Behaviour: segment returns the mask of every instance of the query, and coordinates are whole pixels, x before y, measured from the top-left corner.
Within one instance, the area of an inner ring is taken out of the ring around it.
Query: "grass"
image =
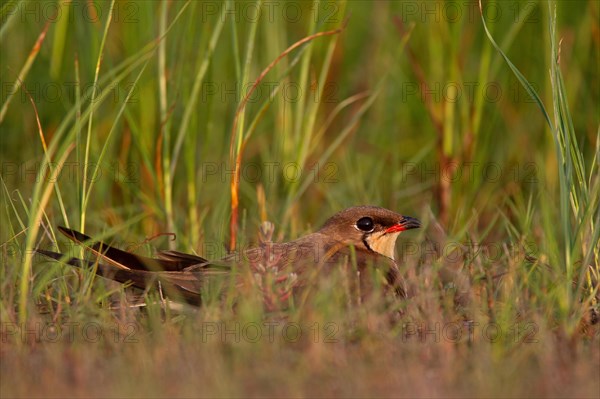
[[[483,2],[480,9],[445,2],[225,2],[63,2],[10,1],[0,8],[1,83],[0,148],[2,159],[0,242],[1,397],[379,396],[388,397],[596,397],[600,389],[599,262],[600,206],[599,151],[597,4],[593,2]],[[207,302],[201,309],[168,310],[155,305],[159,293],[148,292],[146,309],[112,305],[130,301],[130,290],[33,255],[37,246],[81,254],[56,234],[56,225],[68,225],[145,255],[169,247],[218,259],[231,247],[255,245],[261,221],[273,221],[277,242],[313,231],[334,212],[357,203],[379,205],[422,219],[424,228],[403,234],[397,246],[402,271],[413,295],[406,300],[388,298],[377,285],[372,296],[360,299],[351,263],[315,280],[307,294],[276,309],[264,306],[263,295],[252,287],[219,295],[222,280],[207,288]]]

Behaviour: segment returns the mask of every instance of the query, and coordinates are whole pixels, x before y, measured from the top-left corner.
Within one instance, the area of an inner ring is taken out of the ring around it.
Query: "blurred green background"
[[[72,142],[79,135],[79,146],[70,155],[60,178],[71,223],[79,224],[76,188],[85,167],[86,118],[76,127],[72,111],[86,112],[94,86],[106,94],[94,111],[87,162],[93,167],[106,147],[100,167],[87,208],[94,229],[148,211],[144,231],[164,230],[170,216],[184,246],[195,246],[198,240],[185,241],[185,236],[223,241],[229,212],[229,188],[233,167],[229,154],[232,125],[237,105],[264,68],[290,45],[313,32],[334,29],[349,17],[347,28],[339,35],[318,38],[281,60],[252,95],[247,108],[245,130],[264,105],[268,105],[243,153],[240,206],[254,227],[257,221],[256,186],[264,185],[269,218],[280,225],[290,211],[292,236],[305,229],[307,223],[320,223],[333,212],[352,204],[371,203],[417,215],[429,206],[450,228],[463,225],[475,209],[487,224],[509,198],[555,192],[557,185],[555,150],[551,134],[538,109],[484,36],[477,3],[413,1],[328,3],[293,2],[237,3],[223,16],[220,2],[115,2],[99,73],[100,84],[94,85],[95,70],[110,3],[70,2],[16,2],[3,14],[1,79],[3,106],[7,107],[2,126],[3,179],[9,191],[19,189],[27,199],[44,156],[34,113],[26,89],[35,102],[46,141],[51,144],[61,124],[68,123],[68,132],[57,139]],[[561,63],[577,138],[588,164],[595,152],[598,122],[598,6],[597,2],[557,2]],[[484,2],[487,21],[505,52],[550,105],[548,10],[544,2]],[[120,118],[116,116],[143,65],[135,65],[117,80],[112,74],[125,62],[143,58],[148,61]],[[48,20],[48,31],[17,93],[5,102]],[[164,154],[172,169],[172,209],[165,209]],[[226,19],[209,54],[208,43],[222,17]],[[192,88],[203,65],[207,67],[196,93]],[[160,49],[140,50],[154,43],[165,32]],[[182,137],[177,159],[173,159],[178,137]],[[64,223],[49,207],[48,216]]]

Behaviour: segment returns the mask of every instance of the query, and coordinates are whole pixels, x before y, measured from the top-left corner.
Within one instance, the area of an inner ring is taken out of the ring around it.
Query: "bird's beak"
[[[385,233],[401,232],[407,230],[421,227],[421,223],[418,219],[411,217],[403,216],[401,220],[397,224],[392,226],[385,230]]]

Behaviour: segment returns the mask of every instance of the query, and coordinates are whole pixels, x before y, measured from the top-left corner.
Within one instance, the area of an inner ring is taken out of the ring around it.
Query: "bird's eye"
[[[374,223],[371,217],[363,217],[356,222],[356,227],[361,230],[366,232],[370,232],[373,231],[374,227]]]

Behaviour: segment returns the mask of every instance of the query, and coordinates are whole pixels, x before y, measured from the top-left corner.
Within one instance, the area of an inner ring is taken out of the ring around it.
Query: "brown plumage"
[[[293,274],[296,286],[305,284],[311,270],[326,270],[346,260],[355,261],[359,271],[371,265],[382,269],[388,282],[399,294],[403,293],[394,256],[396,239],[402,231],[420,227],[418,219],[404,216],[383,208],[371,206],[359,206],[346,209],[329,218],[319,231],[286,243],[272,243],[267,240],[259,246],[238,253],[234,253],[213,262],[198,256],[174,251],[159,252],[156,258],[148,258],[117,249],[70,229],[59,227],[60,231],[71,240],[81,245],[98,257],[97,274],[144,290],[157,281],[168,294],[172,293],[191,304],[201,304],[202,289],[209,277],[229,275],[233,266],[246,265],[253,271],[269,268],[279,273],[284,281]],[[65,263],[77,267],[94,266],[96,262],[72,258]],[[64,254],[38,249],[41,254],[57,260],[65,260]]]

